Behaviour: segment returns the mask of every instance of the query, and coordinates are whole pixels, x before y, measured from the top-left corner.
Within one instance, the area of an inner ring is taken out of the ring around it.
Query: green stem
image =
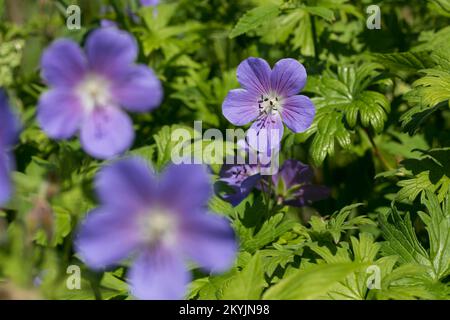
[[[373,152],[375,156],[379,159],[385,170],[390,171],[396,169],[390,165],[390,164],[383,155],[380,151],[374,140],[373,136],[366,130],[365,131],[373,148]]]

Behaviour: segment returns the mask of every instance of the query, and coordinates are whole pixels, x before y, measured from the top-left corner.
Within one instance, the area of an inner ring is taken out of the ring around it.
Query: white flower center
[[[79,96],[86,111],[90,112],[97,107],[106,107],[111,105],[112,97],[111,97],[109,81],[105,78],[101,76],[92,73],[87,75],[77,88],[77,92]]]
[[[281,100],[277,95],[273,94],[266,95],[268,96],[261,95],[259,101],[258,99],[258,104],[259,110],[261,115],[274,115],[280,112],[281,110]]]
[[[140,234],[143,240],[147,243],[151,245],[158,243],[170,244],[174,244],[176,240],[176,235],[177,223],[175,214],[172,213],[160,208],[153,208],[143,216],[140,222]]]

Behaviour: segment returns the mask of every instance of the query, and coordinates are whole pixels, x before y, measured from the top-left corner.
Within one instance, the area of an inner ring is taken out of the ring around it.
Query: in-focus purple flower
[[[314,177],[314,173],[311,167],[296,160],[286,160],[283,164],[278,173],[272,176],[272,179],[275,193],[278,203],[293,206],[300,207],[311,204],[313,202],[328,198],[330,195],[330,190],[328,187],[317,185],[313,185],[312,181]]]
[[[248,143],[244,140],[239,140],[237,143],[237,149],[238,156],[242,157],[242,160],[247,160],[242,164],[224,164],[219,174],[219,181],[223,182],[232,190],[222,195],[222,198],[235,206],[239,205],[250,193],[255,187],[261,187],[260,183],[264,175],[271,170],[273,157],[270,153],[267,155],[256,150],[250,147]],[[236,159],[236,163],[242,163],[237,161]],[[276,158],[279,155],[275,155]]]
[[[95,269],[100,269],[117,264],[127,258],[132,258],[133,262],[128,273],[129,282],[134,296],[141,299],[182,299],[185,293],[186,285],[190,282],[191,276],[184,264],[186,259],[191,259],[206,271],[219,272],[227,270],[233,263],[237,249],[234,233],[226,219],[206,213],[206,204],[212,193],[212,186],[205,167],[198,165],[173,165],[168,167],[159,180],[155,177],[149,167],[140,158],[131,158],[117,162],[102,170],[96,178],[95,185],[101,205],[89,215],[81,226],[76,242],[76,249],[87,265]]]
[[[250,193],[261,180],[262,177],[260,173],[257,165],[252,165],[244,164],[242,165],[224,165],[221,170],[219,174],[220,178],[219,181],[225,182],[232,191],[221,196],[223,199],[235,206],[239,205]]]
[[[45,52],[41,60],[42,76],[52,88],[41,96],[38,107],[38,121],[45,132],[54,139],[69,139],[79,131],[81,144],[84,150],[94,157],[102,159],[109,158],[123,152],[130,147],[134,139],[134,131],[130,118],[121,108],[136,112],[145,112],[153,109],[160,105],[163,93],[161,84],[151,69],[146,66],[134,64],[138,51],[137,43],[131,35],[115,28],[101,28],[91,32],[86,41],[86,54],[75,42],[65,39],[55,41]]]
[[[301,89],[305,86],[307,77],[306,71],[302,64],[291,58],[279,60],[272,70],[266,60],[251,57],[243,61],[237,68],[237,78],[243,88],[231,90],[223,102],[223,114],[231,123],[237,126],[241,126],[254,121],[249,131],[259,136],[263,132],[267,137],[267,145],[262,145],[254,139],[249,140],[250,145],[256,149],[261,150],[277,148],[284,133],[283,121],[294,133],[302,132],[309,128],[313,121],[315,114],[315,109],[311,100],[303,95],[297,95]]]
[[[11,183],[10,172],[14,167],[14,157],[11,151],[11,147],[15,144],[18,137],[19,129],[19,124],[18,120],[11,110],[6,93],[3,89],[0,88],[0,122],[1,120],[0,129],[0,205],[1,205],[8,201],[12,193],[12,188]]]

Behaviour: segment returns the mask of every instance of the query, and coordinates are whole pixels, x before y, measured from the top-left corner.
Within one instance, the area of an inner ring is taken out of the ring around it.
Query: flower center
[[[88,74],[78,87],[77,91],[84,107],[87,112],[91,112],[94,108],[99,107],[105,107],[110,105],[112,100],[110,89],[109,81],[103,77],[92,73]]]
[[[269,115],[274,115],[278,113],[281,109],[281,99],[277,96],[273,94],[271,94],[266,96],[262,95],[261,95],[259,100],[258,101],[258,105],[260,113],[260,114]]]
[[[145,243],[152,245],[158,243],[173,244],[176,240],[176,233],[177,225],[176,216],[172,213],[165,210],[161,208],[157,207],[152,209],[143,216],[140,222],[140,232],[141,236]]]

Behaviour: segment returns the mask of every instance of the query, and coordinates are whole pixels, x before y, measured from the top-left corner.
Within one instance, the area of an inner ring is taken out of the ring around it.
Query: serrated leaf
[[[279,12],[279,6],[277,5],[268,4],[268,5],[261,6],[248,11],[239,20],[229,35],[230,38],[234,38],[257,28],[263,24],[266,23],[277,16]]]
[[[338,264],[325,264],[309,267],[304,270],[298,270],[289,276],[283,279],[275,285],[268,289],[264,295],[263,299],[268,300],[276,299],[277,300],[308,300],[315,299],[326,294],[334,285],[343,280],[350,274],[361,268],[363,264],[353,263],[340,263]]]
[[[359,126],[366,128],[371,128],[378,133],[382,131],[387,118],[387,114],[390,110],[390,104],[384,95],[378,92],[367,90],[368,86],[373,84],[379,74],[377,70],[381,67],[377,64],[370,63],[359,66],[339,67],[337,74],[327,71],[318,81],[314,80],[308,84],[306,91],[314,92],[317,96],[313,100],[317,109],[313,125],[307,130],[305,134],[313,137],[310,154],[315,164],[319,166],[328,155],[333,155],[336,147],[335,139],[342,148],[348,148],[351,143],[351,138],[354,134],[352,130]]]
[[[393,207],[390,216],[384,214],[380,215],[380,223],[381,229],[386,241],[383,245],[383,250],[386,254],[399,256],[400,260],[403,264],[412,263],[418,264],[426,266],[431,266],[427,252],[419,242],[411,222],[408,212],[403,219],[395,207]],[[389,216],[392,220],[391,221],[387,220]]]
[[[387,68],[398,74],[402,72],[412,73],[416,73],[420,70],[432,67],[434,64],[429,58],[431,54],[427,51],[407,51],[409,52],[404,52],[381,54],[377,53],[371,54],[377,62],[381,63]]]
[[[441,107],[449,108],[450,90],[450,48],[445,49],[441,49],[432,52],[431,59],[436,65],[434,68],[421,70],[425,75],[413,83],[413,89],[405,95],[405,99],[414,107],[404,113],[400,119],[404,128],[409,128],[409,132],[413,132],[424,120]],[[411,122],[415,122],[411,129]]]
[[[230,280],[224,290],[221,298],[227,300],[255,300],[260,299],[261,294],[266,284],[264,277],[264,273],[262,265],[262,258],[259,252],[256,252],[245,267]]]

